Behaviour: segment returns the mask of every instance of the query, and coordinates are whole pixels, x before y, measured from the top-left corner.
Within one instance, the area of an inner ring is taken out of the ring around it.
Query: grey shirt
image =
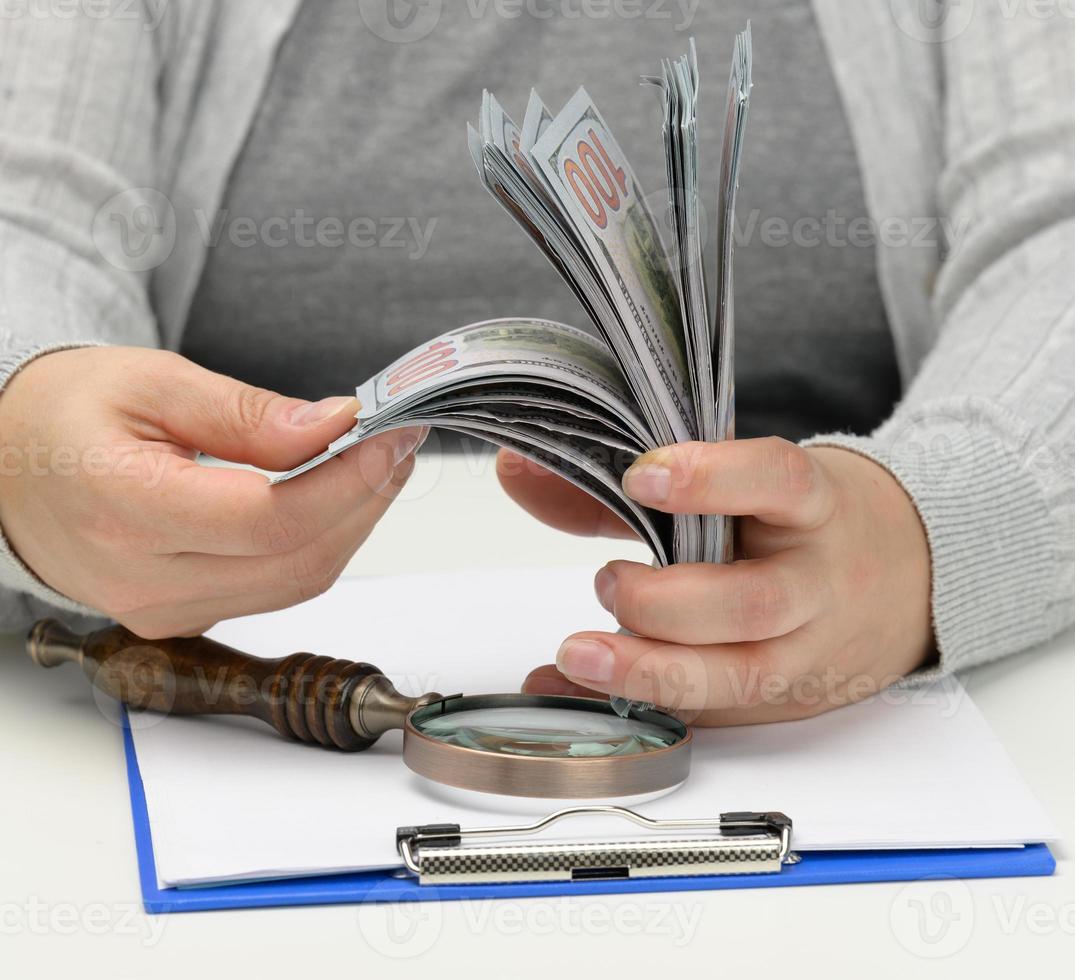
[[[369,31],[354,0],[306,1],[280,49],[261,108],[229,181],[181,349],[207,366],[266,387],[310,398],[346,391],[425,339],[469,322],[507,315],[536,315],[588,327],[586,314],[538,251],[488,196],[474,172],[465,144],[464,121],[475,117],[485,85],[520,119],[531,84],[552,108],[561,105],[579,83],[585,84],[626,150],[657,213],[664,196],[659,107],[654,91],[639,86],[638,77],[697,38],[703,74],[703,167],[714,174],[732,36],[751,17],[757,66],[740,196],[736,277],[738,434],[777,434],[795,439],[836,428],[866,434],[888,415],[899,394],[899,379],[870,236],[849,234],[866,216],[858,161],[811,7],[806,0],[700,4],[687,30],[673,4],[663,18],[474,17],[472,4],[443,5],[434,44],[391,44]],[[708,180],[704,204],[714,206],[713,180]]]

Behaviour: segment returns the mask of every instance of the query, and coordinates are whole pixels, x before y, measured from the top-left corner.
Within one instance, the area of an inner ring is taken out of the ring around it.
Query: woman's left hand
[[[616,560],[599,571],[594,584],[600,601],[632,635],[586,632],[571,635],[561,646],[555,664],[532,671],[523,688],[532,693],[602,693],[658,703],[695,724],[710,725],[779,721],[813,715],[869,696],[925,664],[933,651],[930,601],[931,567],[927,538],[914,506],[892,474],[865,457],[839,448],[802,448],[776,437],[716,443],[686,443],[642,455],[624,476],[625,491],[640,504],[670,513],[737,515],[737,560],[727,565],[685,564],[662,568]],[[616,530],[617,522],[595,512],[595,503],[516,465],[501,459],[501,478],[512,497],[550,523],[571,529]]]

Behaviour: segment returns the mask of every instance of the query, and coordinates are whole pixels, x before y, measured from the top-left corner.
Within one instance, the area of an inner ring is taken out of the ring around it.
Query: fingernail
[[[394,463],[398,465],[421,445],[428,433],[428,428],[415,428],[401,429],[396,432],[392,450]]]
[[[615,592],[617,578],[616,573],[606,566],[597,573],[595,580],[595,593],[601,605],[610,613],[614,612]]]
[[[287,421],[293,426],[308,426],[320,423],[346,410],[353,416],[359,409],[360,404],[356,398],[345,396],[333,396],[316,402],[302,404],[292,409]]]
[[[611,681],[614,671],[615,659],[612,649],[600,641],[588,639],[568,639],[560,648],[557,655],[557,665],[561,672],[573,679],[602,683]]]
[[[656,505],[664,502],[670,497],[672,477],[671,471],[667,467],[653,464],[636,464],[628,469],[623,478],[623,485],[627,494],[639,503]]]

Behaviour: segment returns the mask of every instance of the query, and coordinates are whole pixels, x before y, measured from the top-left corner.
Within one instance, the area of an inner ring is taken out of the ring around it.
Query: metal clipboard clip
[[[779,812],[728,812],[715,819],[652,819],[624,807],[603,805],[564,808],[532,824],[486,828],[462,828],[457,824],[435,824],[397,828],[396,847],[407,869],[424,885],[558,881],[618,880],[638,878],[767,873],[778,873],[784,865],[800,860],[791,850],[792,819]],[[550,841],[536,844],[512,839],[532,835],[571,817],[594,814],[616,815],[661,836],[652,838],[579,842]]]

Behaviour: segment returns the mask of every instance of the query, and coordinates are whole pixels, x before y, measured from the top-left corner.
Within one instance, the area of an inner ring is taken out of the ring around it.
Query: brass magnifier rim
[[[617,716],[609,701],[556,695],[487,694],[446,698],[419,707],[408,714],[404,727],[403,761],[413,771],[428,779],[462,789],[508,796],[560,799],[592,799],[643,794],[667,789],[684,781],[689,773],[692,733],[687,726],[664,712],[633,710],[630,716],[676,733],[678,741],[664,748],[625,756],[556,758],[499,754],[445,743],[421,732],[416,724],[434,716],[484,708],[523,707],[572,709]]]

